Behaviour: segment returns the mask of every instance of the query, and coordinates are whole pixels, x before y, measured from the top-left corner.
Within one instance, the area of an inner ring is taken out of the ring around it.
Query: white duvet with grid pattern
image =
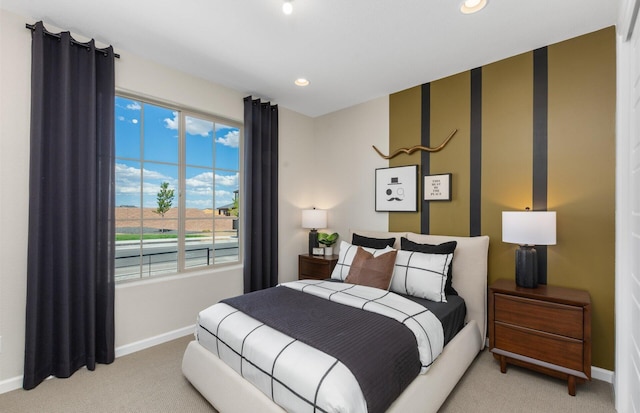
[[[348,368],[333,357],[288,336],[223,303],[218,303],[200,312],[196,329],[196,337],[200,343],[283,408],[289,412],[367,412],[367,405],[358,382]],[[343,304],[384,315],[401,322],[413,332],[416,338],[422,367],[421,373],[426,372],[443,348],[444,336],[441,323],[434,315],[419,304],[393,293],[379,289],[351,284],[312,280],[303,280],[281,284],[280,288],[287,287]]]

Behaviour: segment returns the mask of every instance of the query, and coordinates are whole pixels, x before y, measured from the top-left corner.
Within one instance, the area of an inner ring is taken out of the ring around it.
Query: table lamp
[[[302,210],[302,227],[305,228],[310,229],[309,234],[309,255],[313,255],[313,249],[319,247],[317,229],[323,228],[327,228],[327,211],[313,208],[313,209]]]
[[[502,242],[519,244],[516,254],[516,284],[521,287],[534,288],[538,286],[538,258],[534,245],[556,245],[556,211],[530,211],[528,207],[525,211],[502,211]]]

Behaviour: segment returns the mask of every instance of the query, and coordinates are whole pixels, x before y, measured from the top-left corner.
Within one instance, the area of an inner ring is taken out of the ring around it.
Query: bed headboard
[[[419,234],[408,232],[383,232],[360,230],[350,230],[349,242],[351,242],[352,234],[356,233],[364,236],[376,238],[385,238],[396,237],[394,248],[400,248],[400,238],[405,237],[414,242],[420,243],[439,244],[449,241],[457,241],[457,246],[454,255],[452,274],[453,286],[465,300],[467,311],[466,321],[475,320],[478,325],[483,345],[486,337],[487,319],[487,278],[489,236],[467,237]]]

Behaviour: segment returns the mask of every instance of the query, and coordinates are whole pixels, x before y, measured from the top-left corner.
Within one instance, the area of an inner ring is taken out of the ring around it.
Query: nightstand
[[[514,364],[556,377],[567,380],[569,394],[575,396],[577,382],[591,380],[591,308],[589,292],[568,288],[544,285],[540,285],[536,288],[517,287],[514,280],[497,280],[489,289],[489,330],[490,350],[500,362],[501,373],[506,373],[507,364]]]
[[[333,270],[338,260],[338,255],[324,256],[315,256],[307,254],[299,254],[299,279],[316,279],[321,280],[330,278]]]

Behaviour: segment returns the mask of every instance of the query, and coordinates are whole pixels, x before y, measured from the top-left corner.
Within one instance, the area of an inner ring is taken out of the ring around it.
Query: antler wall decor
[[[457,129],[453,129],[446,139],[438,146],[433,148],[420,145],[416,145],[410,148],[401,148],[397,150],[393,153],[387,156],[382,153],[379,149],[372,145],[373,149],[384,159],[390,159],[396,156],[401,153],[411,154],[417,150],[420,150],[430,152],[435,152],[439,151],[444,148],[454,135],[457,131]]]

